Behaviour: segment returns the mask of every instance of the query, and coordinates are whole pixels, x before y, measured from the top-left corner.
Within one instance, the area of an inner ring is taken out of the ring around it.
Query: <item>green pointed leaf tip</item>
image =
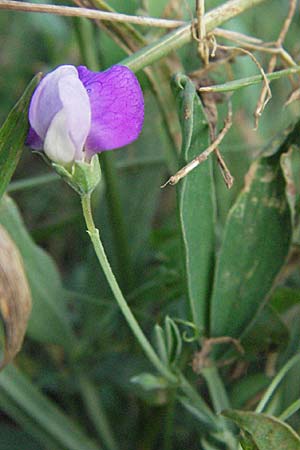
[[[142,373],[138,375],[133,377],[132,377],[130,381],[135,384],[137,384],[141,386],[145,391],[149,391],[161,389],[165,389],[169,386],[168,385],[165,379],[161,377],[153,375],[150,373]]]
[[[215,237],[215,214],[216,208],[212,169],[212,158],[202,164],[182,180],[177,186],[179,214],[182,236],[186,284],[193,320],[198,330],[204,333],[208,326],[209,297],[211,288],[214,263]],[[188,77],[178,74],[173,82],[175,92],[177,99],[182,131],[182,157],[181,166],[186,164],[203,151],[209,144],[208,124],[203,107],[192,82]]]
[[[40,73],[33,78],[27,87],[23,95],[12,109],[0,130],[0,198],[1,198],[6,189],[9,182],[15,170],[21,155],[27,135],[29,127],[28,118],[28,109],[31,97],[34,90],[41,78],[42,74]]]
[[[290,426],[274,417],[263,414],[234,410],[225,410],[221,414],[232,420],[243,430],[250,434],[252,439],[258,450],[300,450],[300,438]]]
[[[211,336],[218,336],[228,335],[236,338],[241,336],[245,329],[250,324],[272,288],[275,278],[285,262],[290,248],[292,232],[292,216],[286,193],[286,183],[280,164],[280,156],[287,151],[291,145],[299,140],[300,121],[293,130],[289,129],[289,134],[284,133],[284,140],[276,139],[277,145],[275,150],[273,141],[271,150],[266,150],[267,157],[262,157],[253,163],[246,178],[246,185],[229,214],[225,228],[222,246],[219,254],[213,290],[210,319],[211,323]]]

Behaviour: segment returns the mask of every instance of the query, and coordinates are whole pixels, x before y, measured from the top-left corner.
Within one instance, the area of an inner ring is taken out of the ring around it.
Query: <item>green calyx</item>
[[[98,156],[96,153],[92,158],[90,162],[75,161],[69,169],[56,163],[52,163],[52,166],[61,177],[80,195],[84,195],[89,194],[94,190],[100,181],[101,177],[101,171]]]

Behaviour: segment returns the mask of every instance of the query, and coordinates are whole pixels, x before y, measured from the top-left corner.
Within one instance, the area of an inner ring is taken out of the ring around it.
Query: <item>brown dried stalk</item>
[[[91,19],[120,22],[131,23],[138,25],[155,27],[166,28],[176,28],[183,25],[185,22],[177,20],[172,20],[155,18],[138,16],[102,11],[86,8],[80,8],[46,4],[38,4],[27,2],[8,0],[0,0],[0,9],[28,12],[48,13],[57,15],[73,17],[83,17]]]
[[[231,107],[229,107],[228,114],[223,128],[213,143],[204,151],[185,166],[181,169],[174,175],[169,178],[166,183],[165,183],[160,187],[162,188],[166,187],[168,184],[173,185],[177,184],[180,180],[186,176],[199,165],[203,162],[208,159],[209,155],[216,150],[216,149],[222,141],[232,125],[232,112]]]
[[[272,97],[272,95],[270,87],[270,83],[260,63],[259,62],[252,53],[244,48],[239,47],[235,47],[221,46],[218,45],[219,48],[227,50],[234,49],[232,50],[237,50],[247,55],[251,58],[258,68],[263,78],[264,86],[263,88],[265,92],[265,98],[263,106],[263,109]],[[255,128],[257,128],[257,124],[255,121]]]
[[[239,353],[244,354],[244,350],[239,341],[239,340],[233,338],[229,336],[220,336],[222,337],[211,338],[205,339],[202,344],[202,348],[201,351],[195,353],[192,363],[192,367],[194,372],[200,375],[203,368],[209,367],[211,363],[209,357],[212,349],[215,345],[228,344],[232,344],[236,349]]]
[[[209,46],[206,35],[205,16],[205,0],[196,0],[196,16],[197,20],[195,26],[193,29],[194,37],[198,42],[198,51],[205,65],[209,65]],[[196,34],[195,32],[196,29]]]
[[[288,66],[296,65],[296,63],[286,50],[281,47],[275,47],[273,42],[265,43],[261,40],[253,37],[230,31],[221,29],[217,28],[219,29],[214,30],[214,35],[230,40],[238,44],[240,46],[237,48],[244,48],[250,50],[259,51],[265,53],[269,53],[274,55],[278,55]]]
[[[288,14],[282,28],[278,38],[275,43],[275,47],[281,48],[294,16],[296,8],[297,0],[290,0],[289,9]],[[255,120],[255,128],[259,127],[258,126],[259,119],[267,103],[270,98],[265,99],[268,93],[266,86],[265,85],[262,89],[254,114]],[[271,58],[269,62],[267,73],[272,73],[276,66],[277,59],[277,55],[275,53]]]

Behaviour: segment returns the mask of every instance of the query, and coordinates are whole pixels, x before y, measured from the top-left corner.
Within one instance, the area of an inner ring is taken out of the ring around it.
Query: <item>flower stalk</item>
[[[130,309],[121,291],[111,268],[101,241],[99,231],[95,226],[91,209],[91,194],[87,194],[82,196],[81,197],[82,209],[86,224],[88,233],[92,242],[96,255],[109,285],[120,308],[130,328],[150,361],[162,376],[164,376],[170,383],[175,384],[177,383],[177,377],[162,363],[148,340]]]

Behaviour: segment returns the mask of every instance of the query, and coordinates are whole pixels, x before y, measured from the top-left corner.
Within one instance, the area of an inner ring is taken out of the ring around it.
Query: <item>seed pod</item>
[[[10,237],[6,230],[0,224],[0,311],[4,327],[5,337],[5,343],[4,347],[3,358],[0,364],[0,370],[11,361],[21,348],[31,309],[31,295],[24,269],[22,259],[17,247]]]

